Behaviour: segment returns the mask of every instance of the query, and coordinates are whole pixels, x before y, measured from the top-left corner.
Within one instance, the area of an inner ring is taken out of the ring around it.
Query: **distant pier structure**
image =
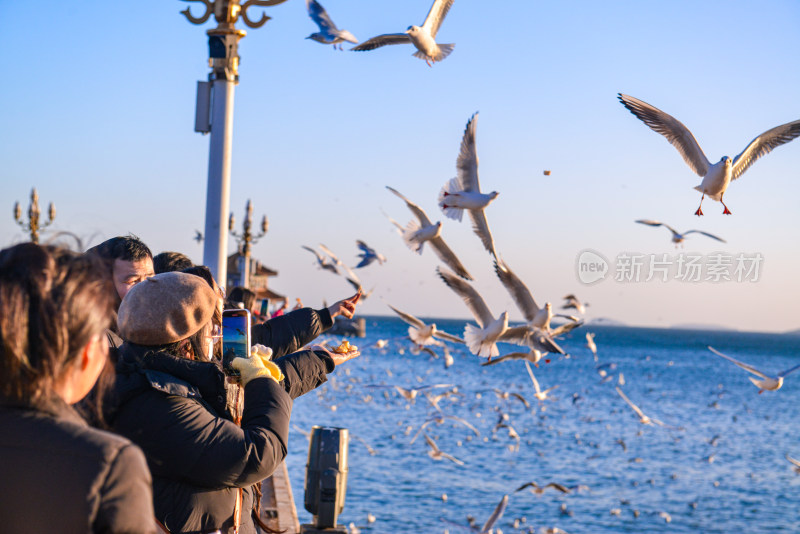
[[[362,338],[366,336],[366,321],[363,317],[348,319],[341,316],[336,318],[333,327],[326,333],[333,335],[349,336]]]

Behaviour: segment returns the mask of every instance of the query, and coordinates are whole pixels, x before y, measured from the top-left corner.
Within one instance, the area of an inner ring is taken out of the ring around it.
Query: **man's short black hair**
[[[179,252],[167,251],[159,254],[153,257],[154,273],[158,274],[166,272],[183,271],[183,270],[194,266],[193,262],[185,255]]]
[[[120,236],[109,239],[104,242],[89,249],[87,253],[96,254],[108,260],[137,261],[147,258],[153,259],[152,251],[136,236],[130,233],[128,236]]]

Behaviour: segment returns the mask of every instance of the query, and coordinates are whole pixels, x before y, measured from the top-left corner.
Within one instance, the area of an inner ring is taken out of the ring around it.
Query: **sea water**
[[[787,378],[782,390],[759,393],[745,371],[708,351],[707,345],[774,375],[799,363],[798,336],[717,331],[637,328],[586,325],[575,330],[559,342],[570,357],[551,355],[532,368],[542,389],[558,385],[545,402],[537,401],[523,361],[512,361],[486,366],[462,346],[449,344],[455,363],[446,369],[442,348],[432,347],[438,356],[412,351],[405,324],[396,318],[368,317],[366,338],[351,338],[363,354],[334,370],[327,383],[294,402],[287,464],[301,524],[312,520],[302,506],[308,443],[306,434],[313,425],[347,427],[351,436],[346,501],[338,522],[371,533],[413,532],[432,533],[470,532],[468,515],[480,529],[505,494],[509,502],[494,532],[542,532],[555,526],[569,533],[670,532],[712,533],[753,532],[799,532],[800,477],[783,455],[800,459],[800,428],[796,422],[800,395],[800,372]],[[477,429],[480,435],[454,420],[428,424],[425,431],[443,451],[465,463],[431,459],[424,433],[411,442],[423,423],[436,414],[461,417]],[[409,389],[442,384],[453,386],[423,390],[433,394],[457,387],[456,394],[441,400],[438,412],[421,392],[409,402],[393,386]],[[564,494],[550,488],[540,495],[519,487],[534,480],[541,487],[551,482],[584,488]],[[663,422],[665,426],[643,425],[614,388],[618,387],[649,417]],[[437,319],[438,328],[461,336],[466,321]],[[595,332],[598,362],[586,346],[585,332]],[[496,391],[522,394],[530,408],[513,396],[503,399]],[[497,427],[501,420],[520,436],[518,444],[506,427]],[[501,355],[520,348],[501,344]],[[374,346],[379,339],[389,340],[383,350]]]

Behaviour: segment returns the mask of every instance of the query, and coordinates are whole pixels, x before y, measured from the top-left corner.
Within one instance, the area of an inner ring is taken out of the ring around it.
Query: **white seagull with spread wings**
[[[462,220],[463,211],[467,210],[472,221],[474,231],[478,236],[486,249],[496,258],[497,256],[494,243],[485,214],[485,208],[490,203],[500,194],[496,191],[484,195],[480,190],[478,171],[478,159],[476,145],[476,126],[478,115],[477,111],[468,122],[462,140],[459,155],[457,159],[457,176],[448,181],[441,190],[438,199],[440,208],[447,217],[458,221]]]
[[[311,19],[316,23],[319,28],[319,32],[313,33],[305,38],[324,44],[330,44],[342,50],[341,42],[348,41],[357,44],[358,40],[353,34],[346,30],[339,30],[323,7],[315,0],[306,0],[306,8]]]
[[[720,352],[708,345],[708,349],[715,354],[723,358],[728,360],[743,369],[757,376],[758,378],[749,377],[752,383],[758,387],[761,394],[764,390],[775,391],[781,388],[785,377],[796,370],[800,369],[800,364],[799,364],[777,374],[777,376],[770,376],[750,365],[739,361]]]
[[[403,321],[410,325],[408,329],[410,339],[419,345],[425,345],[438,344],[436,340],[437,338],[442,340],[464,344],[464,340],[458,337],[437,329],[436,323],[427,324],[414,316],[389,305],[389,306]]]
[[[388,45],[411,43],[419,50],[412,55],[425,61],[431,67],[431,62],[441,61],[451,53],[455,44],[437,44],[435,40],[438,31],[454,0],[435,0],[422,26],[411,25],[404,33],[385,34],[374,37],[351,49],[355,51],[366,51]]]
[[[771,129],[754,138],[743,151],[732,160],[727,156],[723,156],[718,163],[712,164],[707,158],[689,129],[672,116],[647,103],[633,97],[619,93],[618,98],[627,109],[653,130],[662,135],[677,149],[687,164],[702,178],[702,183],[694,188],[703,194],[700,204],[694,215],[703,216],[701,206],[705,196],[722,203],[724,207],[723,214],[732,214],[723,201],[723,196],[732,180],[739,178],[756,160],[770,152],[775,148],[800,136],[800,119]]]
[[[460,296],[474,316],[479,327],[467,323],[464,332],[464,339],[471,352],[479,356],[489,358],[500,355],[496,344],[508,328],[508,313],[505,311],[495,318],[482,298],[470,284],[458,278],[450,272],[437,268],[437,273],[447,286]]]
[[[403,233],[403,238],[408,247],[421,255],[425,243],[429,242],[437,256],[449,267],[455,271],[458,275],[467,280],[472,280],[472,277],[463,266],[458,258],[442,239],[441,234],[442,225],[441,221],[433,224],[424,211],[416,204],[410,201],[395,189],[386,186],[391,192],[403,200],[418,220],[409,222]]]

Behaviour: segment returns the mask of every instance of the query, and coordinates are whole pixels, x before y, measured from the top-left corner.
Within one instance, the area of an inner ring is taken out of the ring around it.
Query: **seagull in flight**
[[[573,294],[569,294],[564,296],[565,302],[561,307],[564,309],[575,309],[578,313],[583,314],[586,312],[585,307],[589,305],[588,303],[584,304]]]
[[[457,176],[448,181],[441,190],[438,199],[439,205],[445,215],[452,219],[461,221],[464,210],[467,210],[472,221],[474,231],[481,240],[485,248],[496,258],[497,256],[493,238],[489,229],[485,213],[486,206],[490,203],[500,194],[496,191],[484,195],[480,190],[478,171],[478,159],[476,145],[476,128],[478,113],[476,112],[468,122],[462,140],[459,155],[457,159]]]
[[[689,233],[698,233],[723,243],[727,243],[724,239],[709,233],[695,229],[680,233],[667,224],[654,220],[641,219],[634,222],[655,227],[663,226],[669,230],[672,234],[672,242],[675,243],[676,247],[684,242]]]
[[[518,360],[524,360],[533,363],[538,368],[538,362],[543,358],[543,354],[540,350],[532,349],[528,352],[515,352],[503,355],[481,363],[481,366],[493,365],[507,361]]]
[[[537,495],[541,495],[545,492],[547,488],[552,488],[560,492],[566,494],[571,492],[567,487],[557,483],[549,483],[542,487],[541,487],[534,481],[523,484],[515,490],[515,493],[523,490],[529,488],[531,492],[535,493]]]
[[[430,448],[428,454],[432,459],[437,460],[447,459],[452,461],[458,465],[463,467],[464,462],[440,450],[437,445],[430,436],[426,433],[424,433],[426,441]]]
[[[328,248],[324,244],[320,244],[319,247],[323,252],[329,256],[337,270],[337,274],[340,274],[358,291],[362,290],[362,284],[359,278],[353,270],[343,262]],[[339,270],[340,268],[344,273],[343,275]]]
[[[504,311],[496,319],[492,314],[483,299],[469,283],[458,278],[452,273],[437,267],[437,273],[447,286],[460,296],[474,316],[479,327],[469,324],[465,325],[464,339],[471,352],[479,356],[491,358],[500,354],[496,344],[508,328],[508,312]]]
[[[199,230],[195,230],[195,236],[193,239],[197,242],[199,243],[203,241],[203,235]]]
[[[464,340],[458,337],[437,329],[436,323],[427,324],[413,315],[409,314],[389,305],[389,306],[403,321],[410,325],[408,329],[410,339],[419,345],[426,345],[437,344],[437,338],[442,340],[464,344]]]
[[[316,23],[319,28],[319,32],[313,33],[305,38],[324,44],[330,44],[337,48],[337,43],[339,50],[342,50],[342,41],[348,41],[357,44],[358,40],[353,34],[346,30],[339,30],[330,17],[325,9],[315,0],[306,0],[306,8],[311,19]]]
[[[360,263],[355,268],[362,268],[367,266],[376,261],[382,265],[386,260],[385,256],[376,252],[373,248],[369,247],[363,240],[356,240],[357,247],[362,251],[357,256],[361,258]]]
[[[531,379],[535,391],[534,396],[541,402],[545,401],[548,397],[549,392],[559,387],[559,385],[554,386],[549,388],[545,390],[541,390],[538,382],[528,362],[525,361],[526,368]]]
[[[403,233],[403,238],[408,247],[421,255],[425,243],[429,242],[438,258],[465,280],[473,280],[458,258],[442,239],[441,234],[442,225],[441,220],[434,225],[424,211],[416,204],[410,201],[395,189],[387,186],[390,191],[403,200],[418,220],[409,222]]]
[[[715,354],[729,361],[760,378],[749,377],[752,383],[759,388],[759,394],[766,390],[771,391],[775,391],[781,388],[786,376],[800,368],[800,364],[781,372],[776,376],[770,376],[750,365],[739,361],[720,352],[708,345],[708,349]]]
[[[404,33],[385,34],[374,37],[351,49],[355,51],[366,51],[388,45],[411,43],[418,49],[413,55],[418,58],[425,60],[429,67],[432,66],[431,62],[441,61],[451,53],[455,44],[438,44],[435,40],[438,31],[454,0],[435,0],[422,26],[411,25]]]
[[[302,248],[309,251],[315,255],[317,262],[319,267],[325,270],[328,270],[333,273],[338,275],[339,273],[335,263],[326,257],[321,254],[316,250],[304,245],[300,248]]]
[[[495,271],[501,281],[522,313],[529,326],[540,329],[554,336],[563,334],[583,324],[579,319],[573,316],[553,313],[551,302],[546,302],[544,307],[540,308],[533,297],[530,291],[524,283],[508,266],[503,260],[495,260]],[[572,321],[555,330],[551,329],[550,324],[551,319],[556,316],[566,318]]]
[[[614,386],[617,392],[633,410],[639,417],[639,421],[641,424],[648,425],[654,423],[660,426],[666,426],[663,422],[649,417],[644,414],[641,409],[630,400],[618,386]]]
[[[787,143],[800,136],[800,119],[771,129],[754,138],[743,151],[732,160],[727,156],[723,156],[718,163],[712,164],[707,158],[689,129],[675,118],[647,103],[633,97],[619,93],[618,98],[621,104],[653,130],[663,135],[679,152],[687,164],[702,178],[702,183],[694,188],[703,194],[700,204],[694,215],[702,216],[702,202],[705,196],[722,203],[724,207],[723,214],[732,214],[722,199],[732,180],[739,178],[754,162],[780,145]]]
[[[587,342],[586,345],[592,353],[596,363],[598,361],[597,352],[597,347],[594,341],[595,333],[591,333],[587,332],[586,337]]]
[[[800,474],[800,461],[797,460],[789,456],[786,452],[785,455],[786,460],[790,462],[794,467],[795,468],[793,468],[796,473]]]

